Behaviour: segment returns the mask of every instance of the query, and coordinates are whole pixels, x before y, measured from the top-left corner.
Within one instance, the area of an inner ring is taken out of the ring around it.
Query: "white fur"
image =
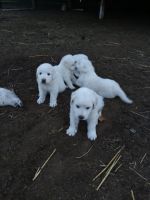
[[[61,76],[61,75],[57,69],[58,68],[53,67],[52,65],[48,63],[43,63],[45,64],[41,64],[37,69],[36,74],[38,86],[39,93],[39,97],[37,101],[38,104],[40,104],[44,102],[47,94],[48,92],[50,95],[50,99],[49,106],[51,107],[55,107],[57,104],[57,97],[60,92],[63,92],[66,88],[66,86]],[[45,83],[41,82],[45,80]]]
[[[82,59],[88,59],[88,56],[84,54],[76,54],[74,55],[73,56],[74,60],[77,61],[81,60]]]
[[[70,89],[75,89],[75,87],[73,86],[71,78],[72,78],[72,74],[74,69],[74,63],[75,63],[72,55],[71,54],[67,54],[69,55],[64,56],[61,60],[59,65],[57,66],[56,66],[62,77],[65,82]]]
[[[76,78],[79,77],[80,71],[79,72],[78,67],[82,61],[83,60],[89,60],[87,55],[83,54],[75,54],[74,56],[73,54],[74,64],[74,71],[72,73],[72,78],[71,78],[73,83],[76,84]]]
[[[0,88],[0,106],[10,106],[17,107],[21,107],[23,106],[22,102],[18,96],[14,93],[14,91],[3,88]]]
[[[83,87],[72,93],[71,97],[70,106],[70,125],[66,133],[70,136],[74,136],[76,133],[78,128],[78,124],[80,120],[85,120],[87,121],[87,137],[91,140],[95,140],[97,137],[96,130],[96,126],[98,122],[98,118],[101,116],[101,112],[104,106],[104,103],[103,98],[93,91],[87,88]]]
[[[109,79],[105,79],[98,76],[95,72],[92,67],[92,63],[90,61],[86,60],[82,60],[78,65],[77,67],[79,72],[79,78],[77,79],[75,84],[81,87],[87,87],[93,90],[105,98],[113,98],[117,96],[121,98],[121,100],[125,102],[126,103],[131,104],[133,101],[127,97],[127,96],[120,86],[116,81]]]

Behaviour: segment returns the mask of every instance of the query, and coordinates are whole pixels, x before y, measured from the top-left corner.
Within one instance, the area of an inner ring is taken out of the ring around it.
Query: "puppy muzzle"
[[[79,120],[85,120],[84,116],[81,115],[77,116],[79,117]]]
[[[42,79],[41,83],[44,84],[46,84],[46,79]]]

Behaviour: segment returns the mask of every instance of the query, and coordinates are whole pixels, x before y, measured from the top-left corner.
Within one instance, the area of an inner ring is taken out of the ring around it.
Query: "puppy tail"
[[[120,88],[118,95],[122,101],[128,104],[132,104],[134,102],[132,100],[128,98],[124,91]]]

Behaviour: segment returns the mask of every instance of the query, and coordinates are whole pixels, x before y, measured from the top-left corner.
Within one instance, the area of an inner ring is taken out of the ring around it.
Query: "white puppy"
[[[64,56],[61,60],[59,65],[57,66],[56,67],[61,75],[63,79],[67,85],[70,89],[75,89],[75,87],[73,86],[71,78],[72,78],[72,74],[74,69],[74,64],[75,62],[72,55],[71,54],[67,54],[69,55]]]
[[[73,55],[74,60],[77,62],[81,60],[82,59],[87,59],[88,61],[88,56],[84,54],[77,54]]]
[[[51,107],[55,107],[57,104],[57,97],[59,93],[59,92],[63,92],[66,88],[66,86],[60,74],[57,69],[50,64],[46,63],[42,64],[37,68],[36,74],[38,86],[39,93],[39,97],[37,101],[38,104],[40,104],[44,102],[47,94],[48,92],[50,95],[50,101],[49,106]]]
[[[19,98],[14,92],[14,91],[3,88],[0,88],[0,106],[8,106],[6,105],[16,107],[21,107],[23,106],[22,102]]]
[[[74,69],[72,73],[72,79],[71,77],[73,84],[76,84],[76,80],[79,76],[80,73],[77,66],[79,66],[83,59],[84,60],[88,60],[88,56],[84,54],[75,54],[74,56],[73,54],[74,62]]]
[[[98,119],[101,115],[102,110],[104,106],[104,102],[102,97],[100,96],[95,92],[94,91],[84,87],[82,87],[72,93],[71,97],[70,106],[70,125],[66,133],[70,136],[74,136],[76,133],[78,128],[78,124],[80,120],[86,120],[87,122],[87,137],[91,140],[95,140],[97,137],[96,130],[96,126],[98,122]]]
[[[75,84],[81,87],[87,87],[93,90],[105,98],[113,98],[117,96],[121,98],[121,100],[125,102],[126,103],[131,104],[133,101],[127,97],[127,96],[120,86],[116,81],[109,79],[105,79],[98,76],[93,69],[92,63],[88,60],[81,60],[81,61],[76,67],[79,72],[79,77],[76,77],[76,82]]]

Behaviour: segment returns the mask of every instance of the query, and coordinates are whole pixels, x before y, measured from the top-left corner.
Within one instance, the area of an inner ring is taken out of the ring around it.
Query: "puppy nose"
[[[46,79],[42,79],[42,83],[45,84],[46,83]]]
[[[79,118],[81,120],[85,119],[84,118],[84,116],[80,115]]]

